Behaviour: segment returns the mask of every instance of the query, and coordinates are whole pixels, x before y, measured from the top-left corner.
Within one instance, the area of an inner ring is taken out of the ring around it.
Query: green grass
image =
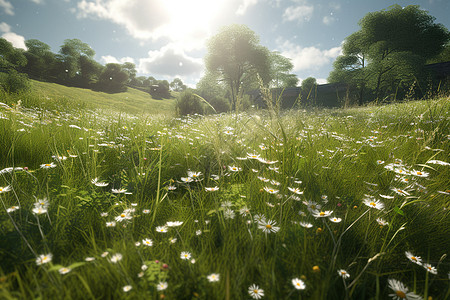
[[[68,103],[75,104],[80,107],[94,109],[102,109],[118,111],[133,114],[163,114],[174,115],[175,103],[175,93],[173,98],[157,100],[153,99],[150,94],[133,88],[128,88],[126,92],[112,94],[94,91],[87,89],[66,86],[53,83],[31,80],[32,86],[32,93],[27,93],[29,97],[39,98],[39,101],[33,101],[33,105],[51,104],[64,106]]]
[[[0,180],[2,206],[0,216],[0,298],[87,299],[158,299],[163,295],[168,299],[250,299],[249,287],[254,284],[264,290],[265,299],[389,299],[388,279],[399,280],[418,295],[444,299],[449,296],[449,262],[445,256],[450,248],[449,188],[450,184],[449,166],[432,160],[448,162],[450,98],[341,110],[287,111],[280,116],[274,111],[255,111],[199,117],[176,118],[109,110],[95,110],[79,105],[80,99],[66,100],[66,105],[56,105],[54,96],[32,98],[29,94],[26,108],[15,105],[0,108],[0,170],[10,167],[19,169],[1,171]],[[404,252],[409,251],[437,269],[436,275],[409,261]],[[313,216],[311,205],[322,206],[316,213],[330,211],[340,222]],[[170,221],[182,221],[179,227],[168,227],[165,234],[156,229]],[[303,279],[307,289],[297,291],[292,283],[293,278]],[[37,264],[38,256],[51,253],[53,258],[47,264]],[[48,203],[47,212],[38,215],[38,199]],[[219,282],[209,282],[207,276],[212,273],[220,274]],[[345,281],[337,274],[341,268],[351,275]],[[167,290],[158,291],[158,282],[168,282]],[[105,187],[94,186],[93,178],[109,184]],[[59,274],[63,266],[72,269],[68,274]],[[183,261],[181,253],[187,251],[192,257]],[[144,239],[152,239],[152,247],[143,245]],[[126,189],[128,193],[113,193],[112,189]],[[377,221],[379,217],[390,224],[382,226]],[[260,155],[261,160],[250,158],[250,154]],[[301,222],[312,224],[311,228],[302,227]],[[277,228],[277,232],[266,233],[262,231]],[[54,163],[53,169],[40,167]],[[116,262],[114,258],[119,252],[122,258]],[[129,292],[123,291],[124,286],[132,286]],[[382,210],[376,209],[380,202],[384,205]],[[197,177],[188,172],[202,172]],[[215,186],[217,191],[206,191]]]

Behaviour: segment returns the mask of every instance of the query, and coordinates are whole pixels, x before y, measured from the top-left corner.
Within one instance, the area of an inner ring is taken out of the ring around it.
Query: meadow
[[[449,97],[385,105],[331,110],[320,109],[280,111],[274,108],[208,116],[169,117],[80,105],[75,98],[57,102],[45,97],[30,94],[11,97],[4,95],[0,104],[0,298],[5,299],[430,299],[448,299],[450,272],[448,253],[450,246]]]

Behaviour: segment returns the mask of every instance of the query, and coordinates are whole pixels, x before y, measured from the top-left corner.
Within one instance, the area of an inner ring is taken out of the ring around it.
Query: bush
[[[192,91],[193,90],[188,90],[182,93],[181,93],[177,99],[176,106],[176,110],[178,115],[201,114],[205,113],[204,112],[203,106],[200,100]]]
[[[2,88],[8,93],[16,93],[29,91],[31,87],[30,81],[27,75],[22,73],[19,73],[15,70],[11,69],[6,77],[4,77],[1,83]]]

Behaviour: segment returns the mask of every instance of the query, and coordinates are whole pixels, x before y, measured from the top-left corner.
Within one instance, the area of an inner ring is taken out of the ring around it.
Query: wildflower
[[[185,251],[181,252],[181,256],[180,254],[181,259],[185,260],[189,260],[191,258],[191,254],[190,252],[186,252]]]
[[[149,214],[150,213],[150,209],[143,209],[142,213],[145,214]]]
[[[429,173],[422,171],[413,170],[412,172],[411,170],[411,175],[412,175],[420,177],[428,177],[429,175]]]
[[[109,185],[109,183],[103,182],[98,182],[98,178],[95,178],[91,180],[91,183],[98,187],[105,187]]]
[[[215,186],[216,187],[205,187],[205,190],[209,192],[211,191],[215,191],[219,190],[219,187]]]
[[[379,194],[379,196],[385,199],[394,199],[394,196],[387,195]]]
[[[435,275],[437,274],[437,271],[436,267],[429,265],[431,264],[425,263],[427,264],[423,264],[423,267],[429,272]]]
[[[21,207],[17,206],[13,206],[9,208],[8,207],[6,211],[8,212],[6,213],[10,213],[15,211],[19,209]]]
[[[242,168],[234,166],[228,166],[228,169],[233,172],[237,172],[242,170]]]
[[[228,208],[226,208],[223,213],[224,214],[224,218],[227,219],[234,219],[235,215],[235,213],[232,209]]]
[[[253,154],[247,153],[247,158],[252,159],[259,159],[260,157],[260,155],[258,154]]]
[[[95,257],[86,257],[85,260],[86,262],[90,262],[95,260]]]
[[[0,194],[3,193],[9,192],[11,190],[11,186],[7,186],[5,187],[0,187]]]
[[[281,183],[277,181],[273,180],[270,180],[270,182],[272,185],[279,186]]]
[[[176,189],[176,186],[170,185],[166,187],[169,189],[167,190],[171,191]]]
[[[200,172],[195,172],[189,171],[188,173],[188,177],[189,177],[194,179],[199,177],[203,174]]]
[[[376,163],[379,165],[383,164],[385,162],[381,160],[377,160]]]
[[[157,289],[158,291],[162,291],[166,289],[167,289],[168,285],[168,283],[166,282],[159,282],[157,285]]]
[[[270,194],[275,194],[279,192],[279,190],[276,190],[272,188],[266,187],[264,187],[264,190]]]
[[[412,292],[408,292],[408,288],[402,283],[394,279],[388,279],[388,284],[389,288],[393,290],[396,293],[392,294],[388,294],[395,300],[400,300],[404,299],[411,300],[418,300],[423,299],[418,295],[417,295]]]
[[[209,282],[218,282],[220,278],[220,274],[213,273],[209,275],[208,274],[207,278]]]
[[[296,194],[301,195],[303,194],[303,190],[302,192],[299,188],[294,188],[288,187],[288,190]]]
[[[407,192],[401,189],[397,188],[392,188],[391,190],[398,194],[402,196],[408,196],[411,195]]]
[[[342,269],[338,270],[339,277],[340,276],[344,279],[346,279],[350,277],[350,274],[345,270]]]
[[[243,207],[239,210],[240,215],[245,217],[246,216],[250,213],[250,210],[245,206]]]
[[[381,227],[388,225],[389,223],[384,220],[381,218],[377,218],[376,221]]]
[[[405,250],[405,254],[408,259],[412,262],[419,265],[422,265],[422,261],[421,257],[416,256],[411,253],[412,252],[406,251]]]
[[[47,209],[49,205],[49,200],[48,202],[47,198],[43,198],[45,199],[40,199],[35,203],[34,204],[35,208],[40,207],[45,208],[43,209]]]
[[[56,167],[56,163],[55,165],[53,162],[49,164],[48,163],[46,164],[42,164],[41,163],[40,168],[45,169],[54,168]]]
[[[340,218],[335,217],[331,217],[328,219],[332,222],[337,223],[341,222],[342,219]]]
[[[435,160],[431,160],[426,163],[428,163],[442,165],[450,165],[450,163],[444,162],[445,161]]]
[[[194,180],[193,178],[189,177],[181,177],[181,181],[187,183],[193,182]]]
[[[122,288],[124,292],[127,292],[131,290],[132,288],[132,286],[131,285],[127,285]]]
[[[127,189],[123,188],[119,188],[121,189],[112,189],[111,192],[116,194],[120,194],[128,192],[127,191]]]
[[[118,222],[126,221],[132,219],[132,217],[129,211],[125,211],[121,214],[114,219]]]
[[[107,217],[108,216],[108,212],[103,212],[99,215],[102,217]]]
[[[314,226],[310,223],[304,222],[299,222],[299,226],[300,225],[305,228],[310,228]]]
[[[36,206],[38,207],[33,208],[32,211],[35,215],[40,215],[46,213],[47,213],[47,209],[41,206]]]
[[[407,170],[398,168],[395,168],[394,171],[395,173],[405,175],[409,175],[409,172]]]
[[[259,288],[260,287],[254,284],[248,288],[249,295],[253,298],[255,299],[259,299],[263,297],[264,295],[264,290]]]
[[[167,223],[166,221],[166,226],[169,227],[175,227],[180,226],[184,223],[180,221],[168,221]]]
[[[177,238],[171,238],[169,239],[170,243],[174,244],[175,242],[176,244]]]
[[[157,232],[163,233],[167,233],[168,231],[168,227],[166,226],[157,226],[156,229]]]
[[[63,267],[59,269],[58,272],[62,275],[69,273],[71,270],[72,269],[65,267]]]
[[[292,279],[292,284],[294,285],[295,289],[302,290],[306,288],[306,286],[304,282],[303,281],[303,280],[297,278],[293,278],[295,279]]]
[[[319,266],[315,265],[315,267],[314,265],[312,269],[314,273],[316,273],[320,272],[320,270]]]
[[[115,227],[116,226],[116,222],[112,221],[110,222],[106,222],[106,227]]]
[[[382,210],[384,208],[384,204],[378,200],[367,198],[365,198],[363,203],[368,206],[372,208],[379,209],[377,210]]]
[[[116,263],[122,260],[123,256],[119,253],[116,253],[118,254],[114,254],[111,258],[110,260],[112,263]]]
[[[230,201],[225,201],[221,203],[221,207],[226,208],[233,206],[232,202]]]
[[[50,254],[45,254],[45,255],[43,254],[39,255],[39,256],[36,260],[36,264],[39,265],[45,264],[51,262],[52,260],[52,254],[48,253]]]
[[[321,205],[315,202],[311,201],[303,201],[302,203],[306,205],[308,209],[308,210],[312,211],[317,210],[321,208]]]
[[[334,212],[332,211],[320,211],[316,209],[311,212],[313,216],[313,217],[317,218],[328,217]]]
[[[261,221],[258,221],[258,228],[262,230],[265,233],[275,233],[279,231],[280,229],[280,227],[276,226],[276,222],[272,220],[266,220],[268,221],[263,220],[259,220]]]
[[[197,230],[195,233],[197,236],[202,234],[202,231],[201,230]]]
[[[147,238],[142,240],[142,244],[149,247],[153,245],[153,241],[151,239]]]
[[[102,253],[101,256],[102,257],[104,258],[105,257],[109,255],[109,252],[106,251]]]

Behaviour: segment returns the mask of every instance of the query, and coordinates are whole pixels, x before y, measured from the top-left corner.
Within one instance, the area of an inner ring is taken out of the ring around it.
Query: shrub
[[[204,109],[202,104],[199,98],[195,95],[194,94],[192,90],[188,90],[182,93],[181,93],[177,99],[176,106],[176,110],[178,115],[200,114],[204,114]]]
[[[16,93],[29,91],[31,86],[30,82],[27,75],[22,73],[19,73],[15,70],[11,69],[10,71],[9,69],[8,75],[3,79],[1,84],[4,90],[9,93]]]

